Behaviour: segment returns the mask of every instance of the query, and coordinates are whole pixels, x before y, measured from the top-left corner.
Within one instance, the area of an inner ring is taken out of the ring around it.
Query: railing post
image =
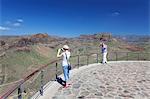
[[[98,64],[98,52],[96,55],[97,59],[96,57],[96,61]]]
[[[80,61],[79,57],[80,59],[79,54],[77,58],[78,58],[78,62],[77,60],[78,64],[78,67],[79,69]]]
[[[43,83],[44,74],[44,70],[41,70],[41,84],[40,89],[40,93],[43,97],[43,88],[44,84]]]
[[[127,62],[128,60],[128,51],[127,53]]]
[[[22,85],[20,85],[18,89],[18,99],[22,99]]]
[[[56,80],[57,78],[57,69],[58,63],[56,61]]]
[[[150,52],[147,53],[148,57],[148,59],[147,57],[148,61],[150,61],[150,57],[148,56],[150,56]]]
[[[116,62],[118,59],[117,52],[115,52],[116,56]]]
[[[5,74],[6,76],[6,64],[0,64],[1,73],[2,73],[1,77],[2,79],[0,83],[1,84],[3,84],[5,82],[6,78]]]
[[[138,53],[138,60],[140,60],[140,53]]]
[[[89,63],[89,55],[87,53],[87,66]]]

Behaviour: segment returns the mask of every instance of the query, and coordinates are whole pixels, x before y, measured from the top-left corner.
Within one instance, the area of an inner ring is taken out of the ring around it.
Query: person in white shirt
[[[69,46],[68,45],[64,45],[63,48],[59,49],[58,48],[57,57],[63,57],[62,64],[63,71],[64,75],[64,78],[66,82],[65,88],[67,86],[67,82],[69,79],[69,73],[68,66],[70,65],[69,61],[70,55]]]
[[[102,58],[102,63],[104,63],[102,64],[107,63],[107,45],[103,43],[101,45]]]

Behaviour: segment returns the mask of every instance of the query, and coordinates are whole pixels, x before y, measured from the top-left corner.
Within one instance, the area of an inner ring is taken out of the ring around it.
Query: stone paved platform
[[[148,62],[146,62],[128,61],[126,62],[111,62],[107,64],[99,64],[91,66],[88,67],[90,68],[85,68],[76,73],[72,76],[71,76],[69,83],[73,84],[71,86],[67,88],[63,88],[62,86],[59,86],[56,93],[50,98],[50,96],[48,99],[95,99],[150,99],[150,61]]]

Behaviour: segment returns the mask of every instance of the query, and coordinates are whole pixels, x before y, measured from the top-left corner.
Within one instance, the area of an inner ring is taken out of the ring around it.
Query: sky
[[[50,35],[60,36],[67,37],[74,37],[78,36],[82,34],[92,34],[102,32],[109,32],[116,35],[123,35],[130,34],[135,35],[133,34],[140,35],[146,35],[150,33],[150,16],[149,12],[150,6],[149,8],[150,3],[149,0],[0,0],[0,35],[28,35],[38,33],[47,33]]]

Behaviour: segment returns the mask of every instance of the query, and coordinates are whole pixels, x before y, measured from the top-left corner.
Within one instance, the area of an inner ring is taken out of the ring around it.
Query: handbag
[[[68,64],[68,70],[71,70],[71,66],[69,62],[68,63],[67,54],[65,52],[67,62]]]
[[[71,65],[68,65],[68,70],[71,70]]]

